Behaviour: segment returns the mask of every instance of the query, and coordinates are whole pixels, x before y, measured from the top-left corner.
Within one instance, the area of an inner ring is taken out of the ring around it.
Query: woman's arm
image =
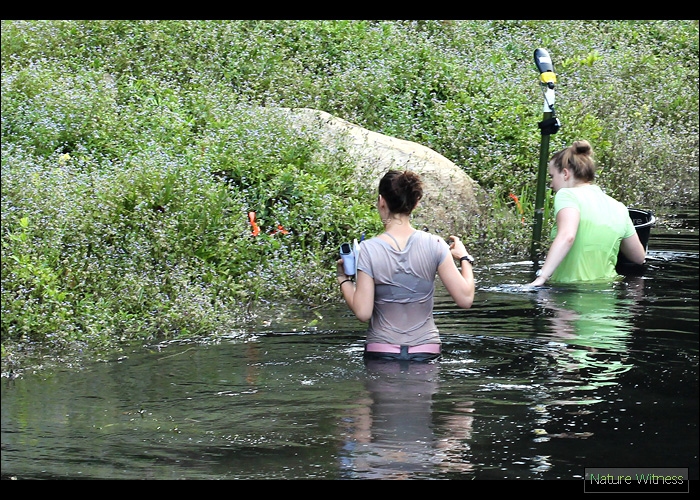
[[[620,245],[620,249],[626,258],[632,262],[640,265],[645,263],[646,256],[646,252],[644,247],[640,240],[636,230],[633,235],[627,238],[622,239]]]
[[[580,213],[576,208],[570,207],[560,209],[556,216],[557,234],[551,245],[547,256],[538,276],[530,285],[535,286],[542,286],[549,279],[556,269],[566,256],[571,248],[575,240],[580,220]]]
[[[446,256],[438,267],[438,274],[445,287],[452,297],[458,307],[467,309],[472,306],[475,293],[475,287],[472,264],[467,261],[461,262],[461,269],[457,268],[453,261],[469,254],[464,245],[456,236],[450,236],[452,242],[450,245],[450,255]]]
[[[343,259],[337,260],[337,280],[344,298],[350,310],[354,313],[358,320],[365,322],[369,321],[372,315],[374,303],[374,281],[371,276],[362,271],[358,270],[356,276],[356,282],[348,281],[350,277],[344,274]]]

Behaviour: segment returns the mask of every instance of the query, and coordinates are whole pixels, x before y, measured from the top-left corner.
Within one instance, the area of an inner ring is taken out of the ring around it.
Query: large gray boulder
[[[289,118],[291,124],[299,130],[313,134],[331,147],[343,147],[357,163],[355,182],[376,191],[380,177],[389,169],[407,169],[421,174],[424,184],[424,198],[414,212],[413,223],[414,227],[445,235],[451,234],[464,235],[473,217],[480,215],[477,200],[479,186],[462,169],[443,156],[423,145],[374,132],[322,111],[306,108],[276,108]]]

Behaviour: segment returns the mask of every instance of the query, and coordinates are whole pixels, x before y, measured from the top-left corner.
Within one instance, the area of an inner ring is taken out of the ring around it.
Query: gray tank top
[[[435,280],[438,266],[450,253],[448,245],[441,237],[422,231],[415,231],[409,238],[404,249],[396,250],[387,242],[377,237],[362,242],[358,260],[357,269],[366,273],[375,280],[375,293],[374,306],[367,333],[367,342],[375,342],[414,346],[429,343],[440,343],[439,332],[434,322],[433,315]]]

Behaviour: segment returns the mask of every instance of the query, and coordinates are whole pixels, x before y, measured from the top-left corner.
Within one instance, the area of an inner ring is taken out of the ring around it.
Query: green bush
[[[354,164],[341,148],[331,149],[271,111],[278,107],[319,109],[377,132],[420,143],[451,159],[483,187],[482,215],[473,218],[466,245],[486,249],[480,260],[505,260],[529,256],[544,99],[532,55],[539,46],[550,51],[557,76],[555,109],[563,128],[549,139],[551,152],[584,137],[594,145],[600,166],[598,184],[627,204],[658,210],[665,206],[698,204],[698,21],[411,21],[253,20],[215,21],[3,20],[2,25],[2,110],[0,129],[2,136],[2,354],[14,343],[25,341],[63,347],[79,342],[96,346],[136,338],[226,334],[246,323],[256,301],[296,301],[316,305],[339,299],[333,276],[339,243],[382,229],[375,210],[375,195],[352,184]],[[545,206],[545,236],[551,224],[549,196]],[[254,212],[261,234],[253,236],[249,213]]]

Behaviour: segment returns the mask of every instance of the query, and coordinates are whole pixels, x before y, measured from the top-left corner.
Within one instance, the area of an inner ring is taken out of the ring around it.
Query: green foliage
[[[72,152],[78,144],[96,150],[106,147],[117,133],[116,127],[118,110],[114,100],[115,91],[113,83],[101,73],[89,70],[67,73],[60,63],[43,61],[12,72],[3,71],[2,116],[2,141],[11,141],[33,149],[37,156],[44,157],[56,152]]]
[[[366,128],[430,147],[463,168],[484,190],[483,213],[473,219],[466,245],[484,249],[479,259],[494,261],[528,256],[533,219],[543,99],[532,57],[536,47],[548,48],[557,74],[556,113],[564,126],[550,141],[551,152],[584,137],[594,145],[600,167],[597,181],[606,191],[628,204],[656,210],[665,205],[698,203],[698,21],[426,21],[238,20],[228,21],[6,20],[2,22],[2,116],[2,357],[12,341],[38,341],[60,347],[79,341],[102,346],[122,339],[226,334],[243,324],[257,301],[297,300],[316,305],[339,298],[333,277],[339,243],[380,231],[374,195],[354,185],[352,158],[292,125],[275,109],[308,107],[323,110]],[[547,194],[543,235],[549,235],[551,197]],[[261,233],[254,237],[248,213],[254,211]]]

